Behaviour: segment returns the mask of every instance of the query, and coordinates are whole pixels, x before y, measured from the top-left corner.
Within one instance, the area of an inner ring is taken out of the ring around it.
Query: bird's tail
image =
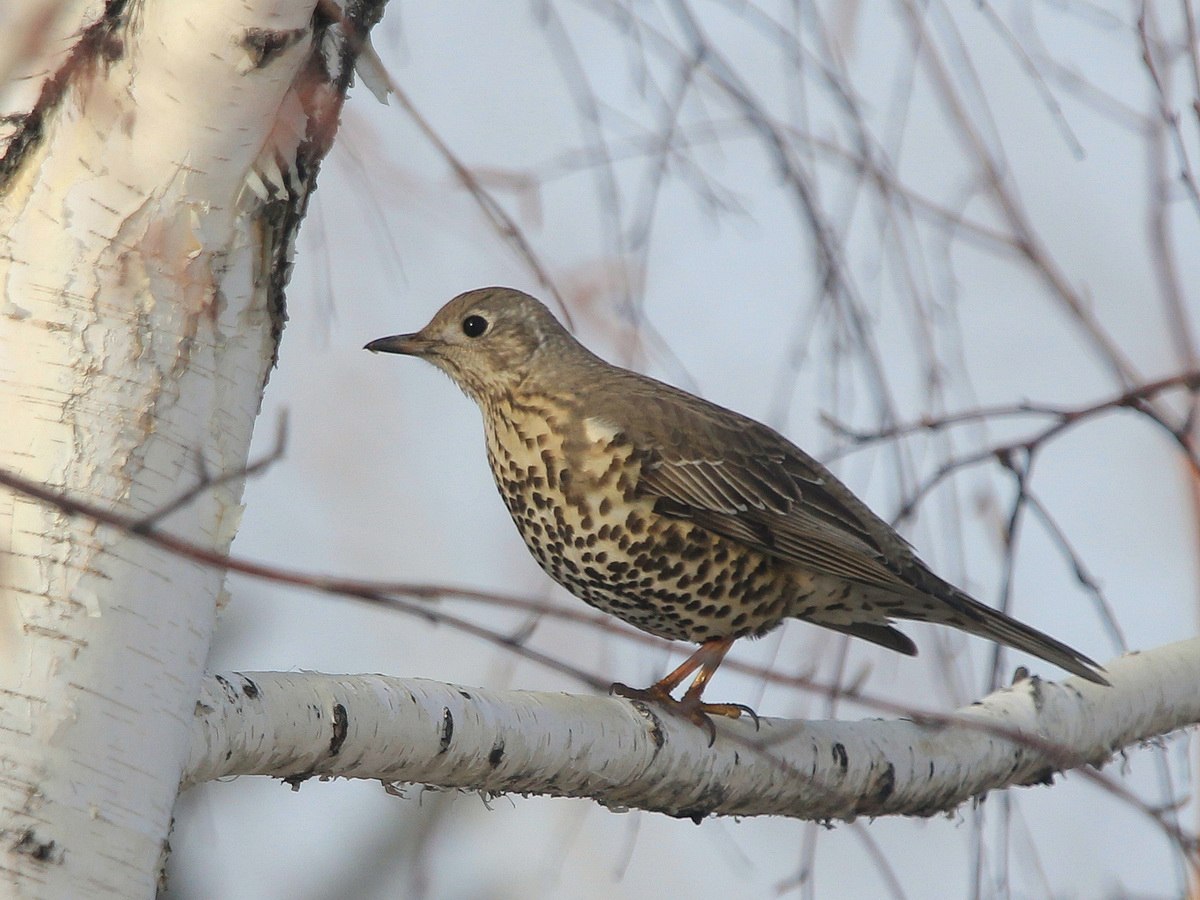
[[[1003,613],[976,601],[964,592],[943,582],[946,590],[937,592],[947,605],[945,622],[965,631],[1028,653],[1092,682],[1106,686],[1110,683],[1102,674],[1103,668],[1093,660],[1060,641]],[[932,613],[928,621],[939,621],[939,613]]]

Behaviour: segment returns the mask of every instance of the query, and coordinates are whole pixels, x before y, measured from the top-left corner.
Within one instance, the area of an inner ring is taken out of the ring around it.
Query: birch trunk
[[[284,318],[282,297],[292,240],[349,79],[337,56],[345,48],[313,0],[150,0],[105,5],[53,2],[27,7],[13,20],[32,40],[24,56],[0,56],[5,124],[0,183],[0,467],[130,516],[149,516],[209,473],[241,470]],[[9,894],[82,897],[151,895],[158,877],[224,573],[17,494],[3,492],[0,496],[0,843],[5,858],[0,881]],[[213,485],[167,520],[170,531],[223,553],[230,545],[240,518],[241,479]]]

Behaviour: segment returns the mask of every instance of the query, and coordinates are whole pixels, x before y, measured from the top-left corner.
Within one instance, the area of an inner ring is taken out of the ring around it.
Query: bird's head
[[[546,345],[578,346],[553,315],[541,302],[522,292],[510,288],[488,287],[463,293],[445,304],[420,332],[379,338],[364,346],[367,350],[416,356],[428,361],[449,375],[468,396],[482,404],[491,398],[511,393],[529,373],[535,357]]]

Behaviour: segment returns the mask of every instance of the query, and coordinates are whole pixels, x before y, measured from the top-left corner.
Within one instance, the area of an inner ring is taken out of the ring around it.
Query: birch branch
[[[757,731],[750,721],[719,721],[716,743],[708,747],[708,732],[653,707],[616,698],[467,688],[425,680],[372,675],[338,676],[309,673],[232,673],[207,675],[198,709],[184,786],[231,775],[266,774],[296,785],[313,776],[377,779],[388,784],[419,784],[500,794],[512,793],[591,798],[612,809],[640,808],[698,820],[708,815],[779,815],[818,820],[887,815],[933,816],[994,789],[1051,782],[1053,774],[1086,765],[1101,766],[1122,749],[1200,722],[1200,637],[1117,659],[1107,667],[1111,689],[1070,678],[1061,684],[1028,679],[948,716],[922,716],[922,720],[802,721],[763,718]]]

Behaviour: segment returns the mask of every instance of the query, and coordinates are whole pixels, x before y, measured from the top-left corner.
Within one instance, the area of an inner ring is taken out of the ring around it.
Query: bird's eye
[[[462,330],[465,335],[471,338],[477,337],[483,334],[488,328],[488,321],[484,318],[478,315],[470,315],[465,318],[462,323]]]

